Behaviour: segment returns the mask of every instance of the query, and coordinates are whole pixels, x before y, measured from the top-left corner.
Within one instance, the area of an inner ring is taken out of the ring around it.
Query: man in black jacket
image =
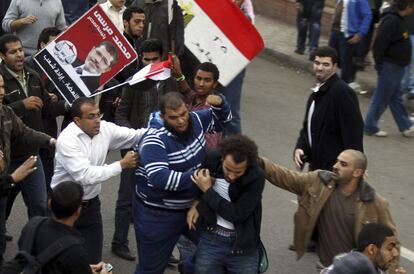
[[[195,260],[196,273],[220,273],[225,272],[253,274],[258,273],[258,249],[260,241],[260,234],[262,210],[261,202],[265,179],[263,170],[258,166],[258,154],[256,144],[246,136],[240,135],[233,135],[223,140],[219,147],[220,152],[213,151],[208,154],[202,169],[198,170],[193,176],[193,180],[203,193],[198,204],[190,209],[187,219],[189,227],[194,229],[199,215],[203,231],[196,251]]]
[[[305,161],[309,163],[311,170],[322,169],[327,170],[331,170],[336,160],[337,155],[345,149],[355,149],[363,152],[363,122],[358,100],[355,93],[344,81],[340,79],[336,73],[337,65],[337,53],[332,47],[321,47],[315,52],[314,69],[317,82],[315,87],[307,102],[305,117],[294,152],[294,161],[297,169],[302,170]]]
[[[25,146],[32,145],[47,146],[56,142],[57,141],[45,134],[34,130],[26,126],[16,115],[10,107],[3,105],[4,89],[4,83],[3,78],[0,73],[0,152],[0,176],[3,176],[7,170],[10,163],[11,148],[15,142],[20,142]],[[5,216],[7,197],[10,191],[14,189],[14,184],[10,177],[3,177],[3,182],[0,186],[0,191],[5,195],[0,195],[0,262],[5,249]],[[18,168],[14,171],[9,173],[15,173]],[[35,160],[33,164],[37,164]]]
[[[43,132],[44,130],[42,119],[42,114],[53,116],[55,117],[64,113],[66,109],[64,102],[56,103],[51,102],[50,98],[47,92],[44,88],[40,78],[36,72],[24,65],[24,55],[22,43],[18,37],[12,34],[5,34],[0,39],[0,57],[4,60],[0,65],[0,73],[3,77],[5,90],[4,103],[13,109],[14,113],[22,120],[25,125],[35,130]],[[42,161],[38,158],[36,171],[26,178],[24,183],[20,185],[11,191],[8,201],[7,215],[10,213],[12,204],[19,191],[22,190],[24,200],[28,210],[29,217],[38,216],[44,216],[46,212],[47,199],[45,178],[42,165]],[[10,173],[31,155],[38,155],[39,151],[39,145],[28,145],[26,140],[19,138],[12,143],[11,152],[11,160],[8,172]]]
[[[404,137],[414,137],[414,127],[405,109],[402,98],[403,94],[400,87],[405,67],[409,64],[412,52],[412,48],[407,27],[404,18],[413,12],[413,0],[396,0],[393,4],[388,12],[384,13],[379,26],[373,48],[373,53],[378,73],[378,81],[376,90],[372,98],[371,103],[365,121],[365,125],[364,129],[367,134],[379,137],[386,137],[387,133],[379,128],[378,123],[380,117],[389,105],[389,106],[399,130]]]

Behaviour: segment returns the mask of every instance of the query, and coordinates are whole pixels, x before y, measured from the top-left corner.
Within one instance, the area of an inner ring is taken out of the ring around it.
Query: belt
[[[81,205],[82,208],[87,208],[93,203],[99,200],[99,195],[95,196],[94,198],[87,200],[82,200]]]
[[[216,227],[207,227],[206,230],[211,233],[221,236],[226,237],[236,237],[236,233],[237,234],[235,230],[231,230],[217,225]]]

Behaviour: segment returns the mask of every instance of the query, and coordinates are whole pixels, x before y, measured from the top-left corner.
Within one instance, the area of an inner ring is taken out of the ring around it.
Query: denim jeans
[[[320,35],[322,13],[324,5],[324,0],[319,1],[309,0],[299,0],[300,5],[300,9],[297,16],[297,26],[298,30],[297,43],[297,50],[304,51],[305,49],[305,44],[307,36],[308,28],[310,32],[309,39],[309,51],[314,51],[318,48],[318,44]]]
[[[341,79],[347,83],[351,83],[351,82],[355,81],[356,73],[356,67],[354,64],[354,58],[358,55],[358,51],[360,47],[359,44],[349,44],[347,39],[342,32],[336,30],[332,30],[330,35],[329,42],[329,46],[335,49],[338,53],[338,63],[341,70]]]
[[[150,207],[146,205],[136,197],[133,198],[133,208],[134,224],[138,250],[138,264],[134,274],[163,274],[171,254],[180,236],[184,235],[194,243],[198,243],[198,231],[189,231],[186,222],[187,210],[179,210],[181,211],[159,209],[154,207]]]
[[[37,162],[36,167],[38,168],[16,185],[16,187],[10,191],[8,198],[6,212],[6,220],[9,217],[14,201],[16,197],[21,190],[23,199],[26,206],[29,218],[36,216],[46,216],[47,208],[47,196],[46,183],[43,166],[41,159],[37,154]],[[8,170],[9,174],[13,173],[23,162],[19,161],[14,161],[10,163]]]
[[[369,134],[373,134],[379,131],[378,122],[380,117],[386,109],[389,106],[396,124],[401,132],[410,128],[412,125],[405,108],[403,104],[402,91],[400,87],[401,80],[404,72],[404,66],[399,65],[388,62],[385,62],[378,67],[378,83],[370,104],[365,121],[365,125],[364,130]]]
[[[240,110],[241,96],[242,88],[246,70],[244,69],[225,87],[219,90],[226,98],[231,110],[232,116],[232,120],[228,123],[227,123],[223,133],[227,136],[233,134],[237,134],[241,133],[241,125]]]
[[[412,54],[411,57],[410,63],[409,65],[405,67],[404,74],[401,84],[401,87],[402,91],[409,90],[414,96],[414,54]],[[410,35],[410,38],[411,44],[414,48],[414,35]]]
[[[259,260],[257,250],[255,253],[246,255],[235,255],[231,254],[234,245],[235,237],[225,237],[209,232],[203,232],[200,238],[196,253],[195,262],[195,274],[208,274],[212,273],[217,274],[258,274],[258,266]]]

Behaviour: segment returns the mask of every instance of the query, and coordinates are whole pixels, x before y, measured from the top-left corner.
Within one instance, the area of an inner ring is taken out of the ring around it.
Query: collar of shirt
[[[322,83],[316,83],[315,87],[311,88],[311,90],[315,93],[319,91],[320,87],[322,87],[325,83],[326,82]]]
[[[110,10],[114,12],[116,12],[120,14],[124,14],[123,13],[126,9],[126,7],[124,6],[119,10],[114,7],[112,3],[108,0],[107,2],[103,3],[103,5],[106,5],[109,11]]]
[[[75,122],[71,122],[74,124],[71,127],[72,132],[77,136],[81,136],[81,135],[89,137],[92,141],[93,138],[90,138],[91,137],[85,133]]]
[[[23,69],[23,78],[19,77],[21,76],[19,75],[13,71],[5,64],[5,66],[4,66],[9,73],[19,82],[25,94],[28,96],[27,88],[27,84],[26,75],[25,71]]]

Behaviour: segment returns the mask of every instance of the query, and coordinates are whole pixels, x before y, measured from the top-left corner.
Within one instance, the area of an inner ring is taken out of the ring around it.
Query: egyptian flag
[[[185,28],[185,46],[197,57],[200,62],[212,62],[218,66],[220,73],[220,78],[219,80],[222,85],[227,85],[238,73],[244,69],[247,65],[264,47],[263,39],[249,20],[238,7],[229,0],[182,0],[180,5],[184,12]]]
[[[136,73],[128,80],[126,81],[130,84],[128,85],[133,85],[146,80],[149,79],[156,81],[166,80],[167,79],[171,77],[171,72],[170,68],[171,62],[171,55],[169,55],[167,61],[165,61],[153,64],[150,64],[146,66]]]
[[[130,77],[124,82],[119,84],[103,90],[95,93],[91,96],[95,96],[97,95],[119,87],[129,84],[130,86],[134,85],[136,89],[146,90],[150,88],[154,85],[159,81],[165,80],[171,77],[171,69],[170,69],[172,57],[170,53],[168,56],[168,60],[161,62],[147,65]]]

